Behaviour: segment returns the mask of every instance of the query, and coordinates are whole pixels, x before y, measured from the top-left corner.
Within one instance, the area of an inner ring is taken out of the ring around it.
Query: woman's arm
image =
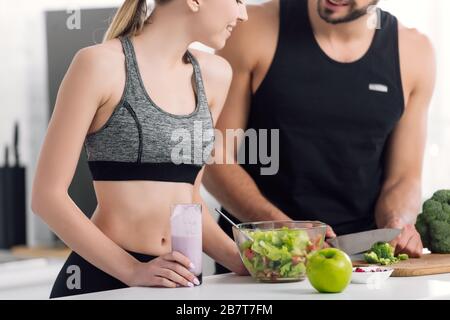
[[[107,101],[108,86],[113,84],[108,80],[107,59],[101,59],[97,48],[86,48],[79,51],[74,58],[61,84],[58,94],[55,107],[41,151],[33,184],[32,195],[32,211],[42,218],[49,226],[69,247],[91,263],[125,283],[130,283],[137,260],[116,244],[97,228],[84,214],[72,200],[68,194],[68,189],[73,177],[86,134],[99,107]]]

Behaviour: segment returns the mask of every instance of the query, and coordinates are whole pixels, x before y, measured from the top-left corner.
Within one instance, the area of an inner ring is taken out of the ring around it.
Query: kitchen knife
[[[374,230],[350,234],[339,236],[335,238],[327,240],[330,245],[343,251],[350,255],[361,253],[367,251],[371,248],[374,243],[379,242],[389,242],[393,240],[401,233],[401,229],[378,229]]]

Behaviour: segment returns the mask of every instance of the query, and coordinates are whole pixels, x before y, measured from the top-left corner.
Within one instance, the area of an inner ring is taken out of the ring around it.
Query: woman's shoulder
[[[102,43],[82,48],[76,52],[72,62],[73,66],[93,73],[100,73],[105,76],[112,75],[118,70],[123,70],[124,57],[120,41],[117,39],[113,39]]]
[[[202,73],[203,77],[207,78],[212,81],[223,81],[231,78],[232,74],[232,68],[229,62],[224,58],[213,53],[212,53],[197,49],[190,49],[190,51],[194,56],[197,60],[200,66]]]
[[[190,51],[198,61],[201,70],[203,81],[205,84],[205,89],[208,97],[212,98],[223,93],[222,91],[228,91],[228,89],[232,79],[232,68],[229,62],[224,58],[212,53],[201,50],[194,49],[190,49]]]
[[[224,58],[211,53],[199,50],[192,50],[191,52],[196,58],[199,63],[202,73],[203,83],[204,81],[205,92],[208,100],[208,104],[216,122],[221,111],[230,87],[233,75],[232,68],[229,62]]]
[[[125,59],[121,49],[121,45],[119,40],[115,39],[107,42],[82,48],[76,52],[70,65],[65,77],[66,81],[73,91],[79,90],[81,94],[87,92],[86,87],[92,90],[97,95],[96,99],[102,102],[108,101],[114,93],[122,87],[125,81],[124,64]]]

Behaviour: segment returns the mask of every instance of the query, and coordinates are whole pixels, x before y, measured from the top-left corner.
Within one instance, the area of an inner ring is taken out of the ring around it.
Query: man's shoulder
[[[429,37],[415,28],[409,28],[399,22],[399,36],[400,44],[409,50],[411,50],[410,53],[414,53],[420,55],[428,55],[433,53],[434,49],[431,41]]]
[[[431,94],[434,86],[436,74],[436,61],[434,47],[429,37],[415,28],[409,28],[400,23],[398,27],[399,41],[399,47],[401,71],[403,84],[405,87],[407,95],[416,92],[427,92],[427,94]]]
[[[433,78],[435,62],[435,53],[433,45],[429,37],[415,28],[409,28],[400,23],[399,24],[399,42],[400,58],[404,76],[409,78],[408,81],[412,85],[411,90],[412,90],[423,82]]]
[[[398,33],[400,49],[407,49],[408,54],[412,54],[410,50],[418,50],[418,54],[424,54],[429,53],[433,51],[433,46],[431,41],[429,37],[416,28],[407,26],[401,22],[399,18],[395,15],[388,11],[384,11],[385,16],[390,17],[390,21],[396,20],[398,27]]]

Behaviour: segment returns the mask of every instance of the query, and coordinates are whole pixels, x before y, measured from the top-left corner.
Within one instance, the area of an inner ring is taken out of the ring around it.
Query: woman
[[[205,156],[212,150],[212,140],[203,141],[203,132],[211,131],[219,115],[231,81],[231,68],[223,59],[208,53],[187,49],[192,42],[198,41],[215,49],[222,48],[236,23],[248,19],[243,1],[229,0],[156,0],[155,10],[148,18],[146,0],[126,0],[117,13],[107,33],[104,43],[80,50],[76,55],[60,87],[55,108],[41,152],[33,187],[32,208],[72,250],[55,283],[50,297],[56,297],[121,288],[129,286],[149,286],[170,287],[199,285],[199,280],[188,270],[193,268],[187,257],[171,250],[170,231],[170,205],[178,203],[201,203],[203,210],[203,250],[211,257],[238,274],[246,274],[234,242],[217,225],[208,212],[199,195],[199,190]],[[68,191],[83,145],[86,149],[98,205],[91,219],[87,218],[69,197]],[[179,129],[192,133],[195,144],[202,146],[188,155],[173,153],[176,143],[170,136]],[[80,269],[81,283],[70,283],[74,266]],[[193,128],[201,123],[201,135]]]

